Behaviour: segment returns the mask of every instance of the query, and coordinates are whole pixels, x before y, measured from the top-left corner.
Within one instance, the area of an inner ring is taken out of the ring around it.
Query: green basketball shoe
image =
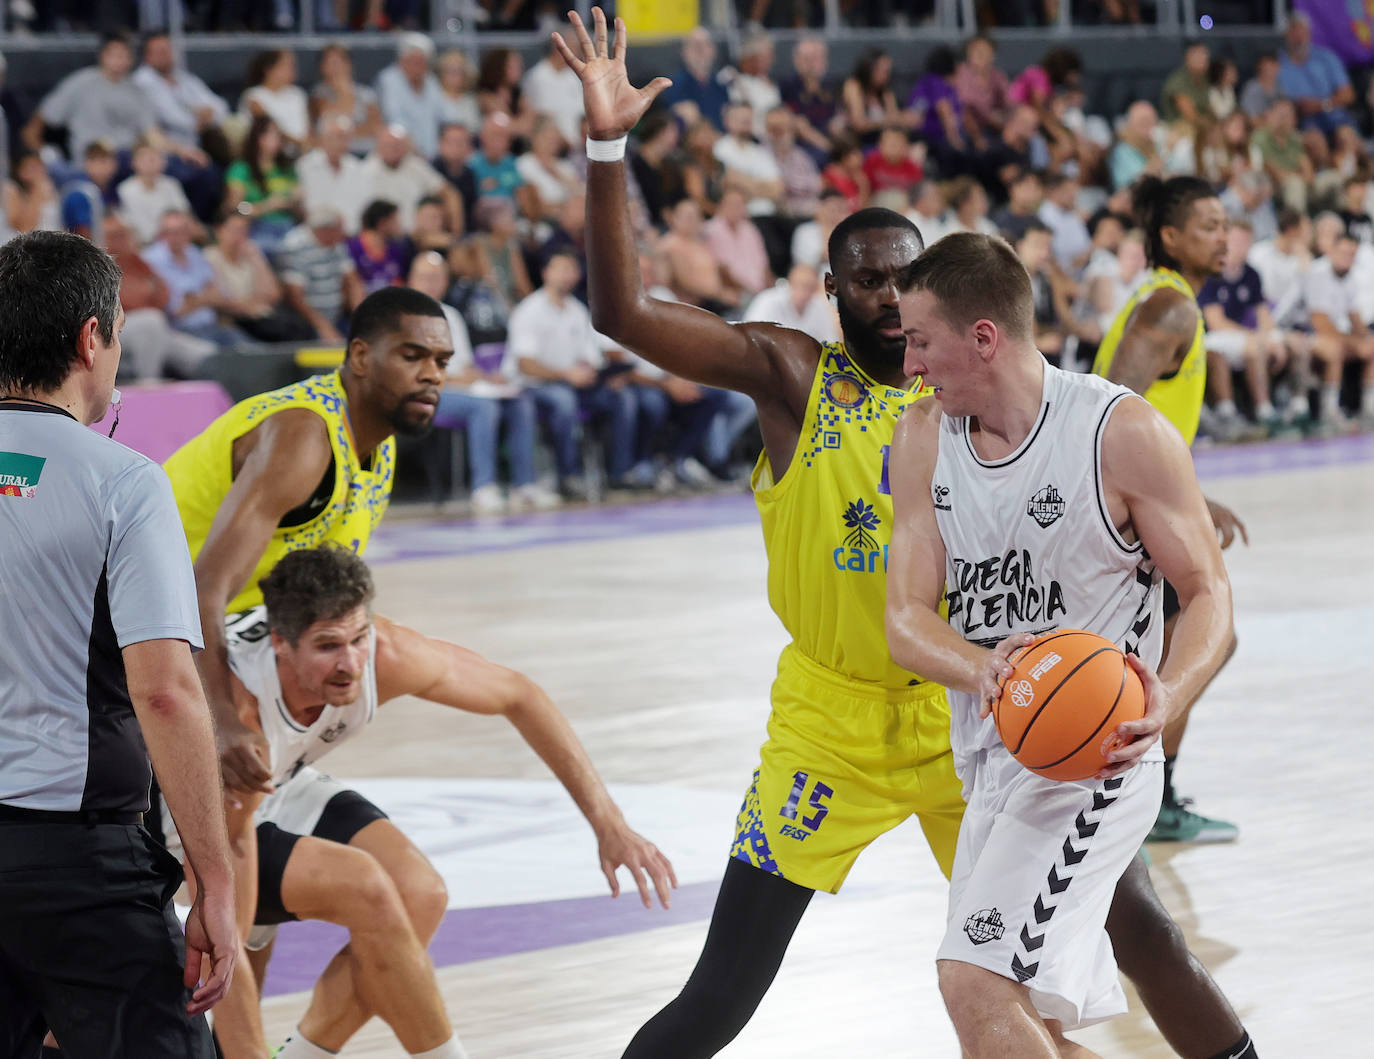
[[[1191,810],[1192,800],[1184,798],[1176,802],[1166,801],[1162,804],[1154,826],[1146,838],[1146,842],[1218,843],[1235,841],[1240,833],[1238,827],[1232,823],[1203,816]]]

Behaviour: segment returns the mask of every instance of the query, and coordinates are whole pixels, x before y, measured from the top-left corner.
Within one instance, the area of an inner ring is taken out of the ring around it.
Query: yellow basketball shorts
[[[791,645],[783,653],[772,692],[772,710],[759,764],[739,814],[731,856],[807,888],[837,893],[859,854],[877,838],[915,814],[943,874],[950,877],[964,804],[950,749],[950,714],[944,688],[933,683],[891,690],[851,682],[805,657]]]

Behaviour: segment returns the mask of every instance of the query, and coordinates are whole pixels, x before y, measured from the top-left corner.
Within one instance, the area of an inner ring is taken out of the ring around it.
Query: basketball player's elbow
[[[643,295],[628,295],[624,297],[597,296],[593,293],[590,300],[590,312],[593,326],[595,330],[627,348],[634,348],[638,338],[644,334],[646,323],[643,318],[646,301]]]
[[[546,698],[538,685],[529,677],[514,670],[503,670],[495,680],[491,692],[491,701],[494,712],[504,716],[517,726],[531,714]]]

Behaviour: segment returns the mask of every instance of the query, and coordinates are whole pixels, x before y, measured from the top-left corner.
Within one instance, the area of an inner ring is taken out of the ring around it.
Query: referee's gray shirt
[[[0,803],[29,809],[147,811],[151,771],[145,746],[129,697],[121,649],[144,640],[177,639],[202,648],[194,579],[187,544],[166,474],[154,461],[100,435],[54,407],[0,401]]]

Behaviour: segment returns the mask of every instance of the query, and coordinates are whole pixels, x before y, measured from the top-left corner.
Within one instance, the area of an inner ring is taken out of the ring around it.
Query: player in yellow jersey
[[[334,542],[361,553],[389,501],[395,459],[393,433],[418,434],[430,427],[453,344],[440,304],[417,291],[393,286],[374,293],[362,302],[352,316],[346,359],[340,370],[239,402],[171,456],[166,464],[195,565],[205,649],[197,660],[216,722],[226,788],[245,791],[270,789],[266,747],[261,735],[241,724],[233,707],[224,636],[224,616],[262,603],[258,583],[287,551]]]
[[[1101,344],[1092,371],[1136,391],[1173,423],[1190,445],[1197,433],[1203,404],[1207,369],[1203,316],[1195,298],[1209,278],[1220,273],[1225,261],[1228,225],[1225,210],[1211,185],[1199,178],[1182,176],[1166,180],[1145,176],[1132,189],[1133,205],[1146,236],[1147,260],[1152,270],[1118,315]],[[1174,765],[1195,699],[1178,707],[1162,739],[1166,760],[1164,791],[1159,818],[1149,841],[1225,842],[1238,838],[1238,828],[1232,823],[1203,816],[1189,809],[1189,801],[1178,797],[1172,783]],[[1227,548],[1238,534],[1248,543],[1245,527],[1227,506],[1208,499],[1209,510]],[[1165,654],[1179,611],[1178,596],[1165,582]]]
[[[639,90],[627,78],[623,22],[612,58],[604,14],[593,7],[595,41],[573,14],[574,45],[555,35],[555,44],[582,80],[589,133],[587,241],[592,314],[597,330],[675,375],[752,396],[766,447],[752,478],[769,556],[769,599],[793,639],[780,659],[761,764],[747,793],[703,953],[682,993],[638,1032],[625,1054],[633,1059],[694,1059],[714,1055],[739,1033],[768,989],[814,890],[838,891],[853,862],[871,841],[915,814],[942,871],[949,872],[963,806],[949,745],[949,711],[943,690],[892,663],[885,644],[886,554],[892,531],[885,458],[901,411],[919,397],[902,371],[904,350],[896,288],[898,273],[922,251],[921,235],[901,214],[878,209],[859,210],[832,233],[826,290],[837,302],[844,342],[826,345],[798,331],[769,324],[730,324],[698,308],[650,299],[642,288],[617,140],[624,137],[667,83],[662,77]],[[1191,1059],[1206,1059],[1244,1033],[1222,995],[1190,954],[1138,862],[1119,886],[1109,927],[1121,965],[1176,1048]]]

